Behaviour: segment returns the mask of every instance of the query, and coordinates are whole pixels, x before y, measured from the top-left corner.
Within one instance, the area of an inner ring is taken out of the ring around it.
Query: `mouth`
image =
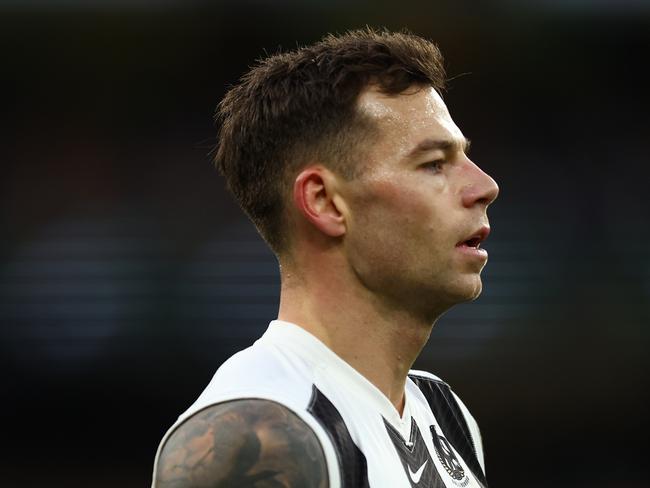
[[[480,248],[481,244],[488,236],[490,232],[490,227],[486,225],[473,232],[469,237],[463,240],[456,244],[456,247],[461,247],[477,249],[478,250]]]

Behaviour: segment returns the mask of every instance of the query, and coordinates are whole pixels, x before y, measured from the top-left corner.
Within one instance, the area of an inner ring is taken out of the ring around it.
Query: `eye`
[[[438,172],[442,170],[445,160],[443,159],[438,159],[436,160],[424,163],[419,167],[421,167],[434,172]]]

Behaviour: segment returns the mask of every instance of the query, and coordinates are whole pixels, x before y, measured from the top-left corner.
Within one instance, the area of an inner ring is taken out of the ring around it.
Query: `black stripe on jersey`
[[[404,440],[399,432],[384,418],[384,424],[401,460],[404,470],[412,488],[422,487],[431,488],[445,488],[445,485],[435,467],[431,456],[420,431],[414,418],[411,418],[411,427],[410,438],[408,443]]]
[[[327,432],[334,446],[338,459],[341,478],[341,488],[369,488],[367,469],[367,462],[365,456],[353,441],[346,425],[338,410],[324,394],[313,384],[311,398],[308,410],[319,422]]]
[[[465,461],[479,483],[484,488],[488,487],[486,479],[477,457],[475,446],[470,431],[463,414],[450,389],[446,383],[426,377],[414,375],[408,376],[420,389],[424,395],[434,416],[438,422],[447,439]]]

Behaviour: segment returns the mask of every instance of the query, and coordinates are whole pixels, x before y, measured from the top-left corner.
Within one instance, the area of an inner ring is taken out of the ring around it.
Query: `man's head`
[[[466,156],[468,142],[453,121],[440,95],[444,82],[441,54],[431,42],[406,34],[377,33],[367,30],[328,38],[313,46],[267,59],[245,76],[241,84],[229,92],[220,107],[222,127],[217,163],[238,200],[279,257],[302,252],[302,265],[310,267],[315,259],[348,275],[384,304],[405,309],[429,321],[454,304],[477,297],[481,290],[480,273],[488,258],[485,252],[474,247],[489,233],[486,209],[498,194],[498,185]]]
[[[343,178],[352,179],[365,168],[365,151],[378,137],[373,121],[360,111],[357,102],[361,93],[371,85],[390,95],[396,95],[414,85],[433,87],[440,92],[444,87],[445,77],[441,54],[435,45],[419,37],[403,33],[389,33],[365,29],[338,36],[330,35],[314,45],[265,58],[243,76],[240,82],[228,92],[219,106],[216,117],[220,130],[215,162],[238,202],[277,255],[288,252],[292,233],[289,227],[287,209],[296,175],[306,165],[317,163],[329,168]]]

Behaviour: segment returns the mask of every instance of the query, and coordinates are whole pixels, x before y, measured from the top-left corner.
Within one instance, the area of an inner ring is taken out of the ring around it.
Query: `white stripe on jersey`
[[[268,399],[284,405],[295,413],[313,429],[322,445],[327,462],[331,488],[348,488],[339,481],[341,468],[336,446],[322,421],[308,411],[315,392],[323,395],[331,403],[342,419],[353,442],[366,459],[368,484],[372,488],[429,487],[433,481],[424,483],[429,478],[439,485],[441,481],[446,488],[483,488],[483,484],[478,480],[458,451],[459,447],[451,444],[443,427],[446,421],[436,418],[424,394],[410,377],[406,381],[404,410],[401,416],[386,396],[364,377],[316,338],[295,324],[273,320],[263,336],[250,347],[234,355],[220,367],[207,387],[190,408],[180,416],[161,441],[154,463],[154,478],[161,448],[173,430],[190,416],[207,407],[230,400],[249,398]],[[480,469],[484,469],[484,459],[478,426],[463,403],[454,395],[471,436]],[[435,381],[445,386],[439,378],[427,372],[411,371],[415,376]],[[413,439],[422,446],[408,446]]]

